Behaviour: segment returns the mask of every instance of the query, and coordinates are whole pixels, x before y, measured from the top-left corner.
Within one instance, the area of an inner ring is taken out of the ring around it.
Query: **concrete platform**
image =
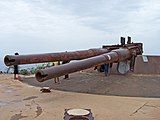
[[[64,109],[69,108],[87,108],[91,109],[95,120],[160,120],[160,98],[154,98],[132,97],[125,97],[96,95],[84,94],[82,93],[66,92],[54,90],[50,93],[41,93],[39,87],[34,87],[12,79],[13,75],[0,75],[0,111],[1,115],[0,116],[0,120],[21,120],[19,119],[28,120],[32,119],[37,120],[63,120]]]

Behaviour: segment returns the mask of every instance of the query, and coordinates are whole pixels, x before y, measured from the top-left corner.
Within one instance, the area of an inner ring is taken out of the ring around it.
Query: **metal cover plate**
[[[82,116],[87,115],[90,113],[88,110],[80,109],[71,109],[67,111],[68,115],[78,116]]]

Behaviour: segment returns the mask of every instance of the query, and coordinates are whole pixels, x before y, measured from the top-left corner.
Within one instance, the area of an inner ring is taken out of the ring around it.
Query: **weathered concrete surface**
[[[148,62],[144,62],[143,57],[144,56],[138,56],[137,55],[134,69],[134,73],[137,74],[155,74],[160,75],[160,56],[153,56],[145,55],[146,58],[147,56]]]
[[[98,73],[97,71],[93,71],[93,69],[89,69],[87,70],[71,74],[69,79],[63,79],[64,75],[60,78],[61,84],[55,84],[53,79],[46,81],[42,83],[38,82],[35,78],[36,77],[31,77],[23,78],[23,82],[33,86],[38,86],[43,87],[47,86],[53,89],[57,90],[73,92],[86,93],[94,94],[109,95],[119,96],[136,97],[149,97],[160,98],[160,76],[156,75],[153,76],[139,75],[129,73],[125,75],[123,75],[111,74],[111,75],[107,77],[103,74],[105,73]]]
[[[92,109],[93,114],[96,120],[160,120],[160,98],[151,98],[129,97],[120,97],[112,96],[92,95],[79,93],[65,92],[58,91],[54,90],[50,93],[44,94],[40,92],[40,88],[36,87],[33,87],[12,79],[12,76],[4,75],[0,75],[0,111],[1,115],[0,116],[0,120],[21,120],[19,119],[28,120],[32,119],[37,120],[63,120],[64,108],[88,108]]]

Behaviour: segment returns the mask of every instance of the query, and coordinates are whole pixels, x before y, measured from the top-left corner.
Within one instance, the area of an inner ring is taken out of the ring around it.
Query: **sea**
[[[0,60],[0,71],[5,71],[7,68],[2,60],[1,62]]]
[[[28,65],[19,65],[19,69],[27,69],[32,68],[37,66],[39,64],[30,64]],[[0,64],[0,71],[5,72],[6,73],[9,67],[5,65],[3,61],[1,59]]]

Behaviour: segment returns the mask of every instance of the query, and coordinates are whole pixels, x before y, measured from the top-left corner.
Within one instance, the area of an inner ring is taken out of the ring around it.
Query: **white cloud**
[[[132,1],[124,0],[98,0],[81,0],[77,1],[73,0],[35,0],[6,0],[4,1],[0,1],[0,43],[1,41],[0,47],[3,52],[2,55],[7,54],[7,53],[11,54],[17,51],[23,54],[26,53],[35,53],[48,52],[84,49],[95,47],[99,47],[105,44],[116,44],[119,42],[118,40],[121,35],[127,36],[128,35],[133,36],[133,39],[143,42],[145,45],[145,53],[155,54],[159,54],[158,49],[159,38],[160,26],[159,28],[160,18],[160,4],[159,0],[140,0],[142,1],[136,0]]]
[[[2,46],[1,49],[7,49],[5,53],[8,51],[8,53],[19,51],[22,53],[26,53],[32,52],[36,53],[53,51],[55,50],[59,51],[66,50],[73,50],[86,48],[93,47],[100,47],[103,42],[105,36],[107,39],[107,34],[101,31],[100,31],[81,25],[77,19],[77,16],[69,14],[69,11],[64,8],[60,9],[58,5],[54,4],[47,4],[49,3],[42,1],[44,2],[35,3],[23,1],[9,2],[11,1],[2,1],[1,0],[0,5],[4,7],[0,7],[0,12],[1,10],[0,17],[4,19],[0,19],[0,27],[4,29],[0,30],[1,37],[0,35],[0,41],[5,41]],[[101,42],[98,41],[101,40]]]

